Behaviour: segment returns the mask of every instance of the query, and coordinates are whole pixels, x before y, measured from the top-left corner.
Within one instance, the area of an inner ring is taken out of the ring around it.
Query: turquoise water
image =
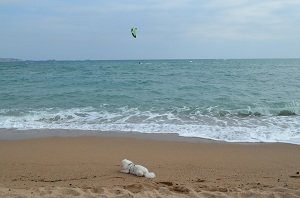
[[[287,142],[300,143],[300,59],[261,59],[257,60],[152,60],[130,61],[25,61],[5,63],[0,63],[0,128],[35,129],[47,128],[52,129],[74,129],[127,132],[132,131],[147,133],[177,133],[182,136],[188,136],[199,137],[236,142],[244,141],[249,142]]]

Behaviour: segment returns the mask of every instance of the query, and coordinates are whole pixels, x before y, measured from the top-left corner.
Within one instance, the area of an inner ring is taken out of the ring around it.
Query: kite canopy
[[[131,33],[134,38],[136,38],[137,27],[136,29],[136,27],[132,27],[131,29]]]

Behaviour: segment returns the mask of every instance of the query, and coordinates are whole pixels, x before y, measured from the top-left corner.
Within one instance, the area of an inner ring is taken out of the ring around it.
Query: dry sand
[[[96,137],[56,137],[22,140],[0,140],[0,197],[300,197],[300,146],[287,144],[233,144],[191,139],[171,138],[166,140],[166,136],[152,135],[156,138],[141,138],[137,136],[126,136],[122,137],[105,135]],[[120,161],[125,158],[131,159],[134,163],[144,165],[158,176],[154,179],[139,178],[131,175],[120,173]]]

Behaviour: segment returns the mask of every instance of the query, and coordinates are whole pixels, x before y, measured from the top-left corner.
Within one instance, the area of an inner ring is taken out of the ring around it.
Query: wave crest
[[[296,115],[293,111],[276,109],[279,113],[276,115],[265,115],[261,114],[256,111],[244,110],[227,111],[221,110],[216,107],[203,108],[181,107],[175,107],[161,110],[161,109],[142,110],[136,107],[132,108],[126,106],[117,108],[113,108],[108,105],[103,105],[98,108],[89,107],[85,108],[59,109],[54,108],[35,110],[22,110],[22,113],[16,113],[18,110],[0,110],[0,118],[1,128],[34,129],[72,129],[89,130],[112,131],[124,131],[122,132],[134,131],[146,133],[177,133],[182,136],[200,137],[218,140],[252,142],[267,142],[288,141],[291,139],[300,138],[300,116]]]

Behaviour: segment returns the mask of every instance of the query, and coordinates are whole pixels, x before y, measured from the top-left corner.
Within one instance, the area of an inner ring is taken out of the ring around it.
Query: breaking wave
[[[154,109],[146,110],[136,107],[130,107],[126,106],[116,108],[109,105],[103,105],[98,108],[89,107],[64,109],[54,108],[18,110],[6,109],[0,110],[0,128],[14,128],[22,130],[31,129],[69,129],[90,130],[128,132],[155,133],[177,133],[181,136],[190,137],[196,137],[233,142],[287,142],[300,144],[300,125],[299,106],[295,105],[291,105],[285,108],[268,108],[266,107],[229,110],[223,109],[219,107],[173,107],[161,109]]]

